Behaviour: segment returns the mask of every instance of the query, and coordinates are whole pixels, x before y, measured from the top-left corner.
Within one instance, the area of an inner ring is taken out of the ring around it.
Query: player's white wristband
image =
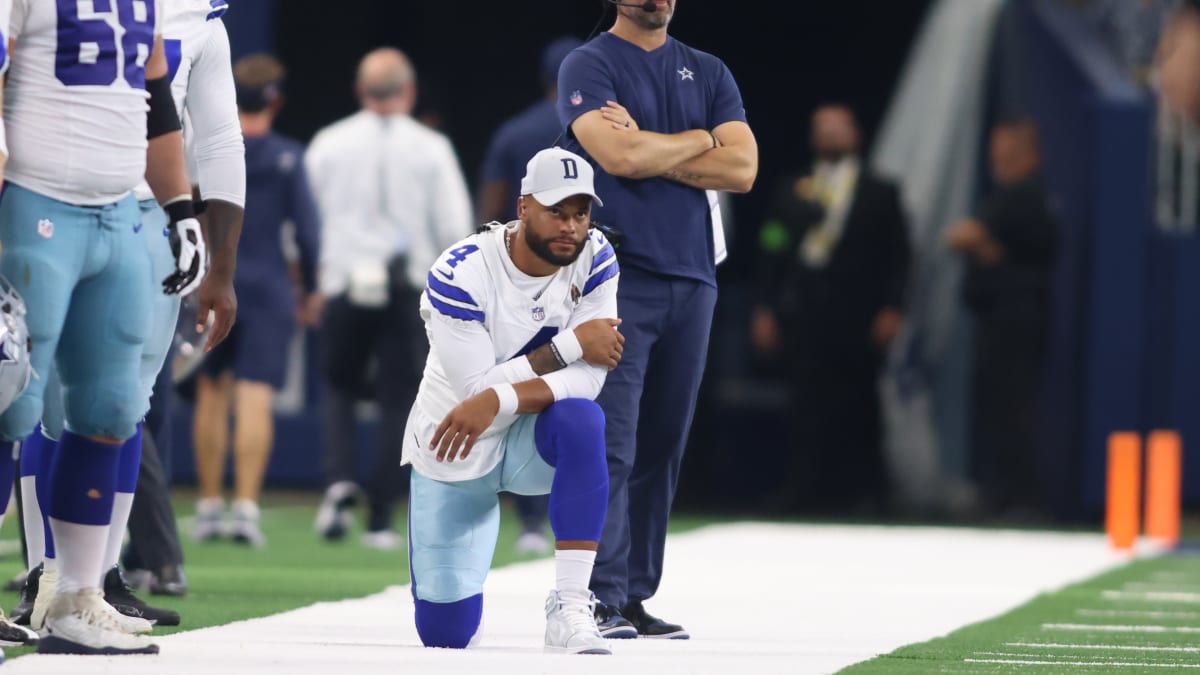
[[[519,398],[514,388],[511,384],[503,383],[490,387],[496,394],[499,400],[499,407],[498,414],[503,414],[512,415],[517,413],[519,402]]]
[[[9,152],[6,140],[6,131],[3,119],[0,117],[0,153],[2,153],[5,159],[9,156]]]
[[[558,356],[566,366],[577,361],[583,357],[583,349],[573,329],[560,332],[551,339],[551,341],[555,349]]]

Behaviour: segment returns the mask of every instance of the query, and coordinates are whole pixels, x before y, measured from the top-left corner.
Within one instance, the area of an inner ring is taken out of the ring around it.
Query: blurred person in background
[[[546,46],[541,57],[540,77],[545,93],[543,98],[503,123],[493,136],[482,164],[477,209],[481,222],[497,221],[506,223],[516,219],[520,184],[528,160],[541,150],[551,146],[562,134],[555,106],[558,70],[562,61],[570,51],[583,43],[575,37],[560,37]],[[523,531],[516,544],[518,553],[545,553],[551,549],[545,535],[548,504],[548,495],[535,496],[514,496]]]
[[[897,185],[871,172],[860,158],[861,136],[853,111],[843,105],[824,105],[812,115],[810,140],[815,161],[809,173],[785,181],[760,235],[761,257],[758,305],[752,317],[752,343],[762,355],[780,354],[786,363],[793,389],[794,448],[782,491],[771,498],[774,507],[877,511],[885,505],[887,486],[882,445],[881,404],[877,385],[888,349],[900,329],[911,256],[906,220]]]
[[[397,49],[383,48],[367,53],[358,66],[356,90],[362,110],[321,130],[311,142],[306,159],[322,221],[321,292],[326,299],[322,331],[325,389],[323,399],[326,493],[316,520],[316,529],[328,540],[342,539],[351,523],[350,508],[358,498],[356,400],[370,397],[380,403],[379,447],[367,491],[369,518],[363,544],[377,549],[398,549],[404,541],[393,529],[394,505],[405,486],[400,461],[406,413],[414,401],[428,347],[417,307],[427,271],[442,250],[473,231],[471,203],[453,146],[447,137],[411,118],[417,95],[416,74],[408,58]]]
[[[649,614],[643,604],[657,592],[661,579],[668,521],[704,369],[717,294],[713,213],[707,190],[749,192],[758,172],[757,147],[734,76],[720,59],[685,45],[667,35],[676,0],[659,0],[644,6],[618,2],[613,28],[568,54],[559,71],[558,113],[565,130],[564,146],[597,164],[596,183],[606,200],[594,217],[623,235],[614,245],[623,271],[618,300],[628,341],[621,365],[610,374],[597,401],[605,413],[610,489],[608,512],[590,585],[597,597],[596,618],[602,634],[609,638],[688,639],[687,629]]]
[[[197,380],[193,435],[200,492],[193,535],[200,541],[227,535],[239,542],[261,547],[267,543],[260,527],[258,502],[274,438],[273,399],[285,380],[288,348],[296,324],[296,294],[284,255],[281,234],[285,221],[293,222],[300,256],[306,307],[310,318],[314,311],[319,230],[316,213],[303,163],[304,149],[298,142],[272,131],[272,125],[283,104],[284,67],[272,55],[258,54],[241,58],[234,66],[238,110],[246,148],[247,189],[245,227],[240,243],[235,285],[241,305],[240,319],[227,340],[206,357]],[[224,469],[229,448],[229,416],[233,412],[234,496],[229,524],[222,523]]]
[[[975,320],[972,395],[972,441],[973,473],[982,490],[986,508],[1006,517],[1033,518],[1044,512],[1035,445],[1036,410],[1050,327],[1052,277],[1059,247],[1059,225],[1040,175],[1041,160],[1036,127],[1029,118],[1017,118],[997,124],[990,136],[990,166],[995,187],[974,218],[965,219],[946,229],[945,242],[964,257],[966,268],[964,299]]]
[[[1200,123],[1200,0],[1186,0],[1170,21],[1159,43],[1157,58],[1158,64],[1158,81],[1163,95],[1171,107],[1196,123]]]

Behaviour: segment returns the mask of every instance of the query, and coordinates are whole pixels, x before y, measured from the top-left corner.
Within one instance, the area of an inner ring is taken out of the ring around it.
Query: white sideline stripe
[[[1107,590],[1102,592],[1102,599],[1121,601],[1125,600],[1144,601],[1175,602],[1189,604],[1200,604],[1200,593],[1162,591],[1158,592],[1142,592]]]
[[[986,659],[964,658],[964,663],[1027,665],[1070,666],[1079,667],[1140,668],[1200,668],[1200,664],[1162,663],[1118,662],[1088,661],[1050,661],[1027,659]]]
[[[399,673],[436,673],[440,675],[532,675],[536,673],[692,675],[740,673],[802,675],[834,672],[909,644],[923,642],[1005,612],[1033,598],[1125,563],[1100,534],[991,531],[952,528],[858,527],[747,523],[707,528],[668,538],[662,588],[647,607],[657,615],[682,622],[692,634],[691,641],[637,640],[612,642],[613,657],[574,658],[543,653],[544,600],[556,574],[552,559],[494,569],[487,579],[480,647],[459,651],[421,648],[414,624],[410,589],[398,586],[366,598],[318,604],[269,617],[157,638],[162,654],[144,657],[18,657],[3,664],[3,675],[88,675],[103,673],[126,675],[395,675]]]
[[[1042,624],[1042,630],[1078,631],[1085,632],[1121,632],[1144,633],[1167,633],[1200,634],[1200,627],[1179,626],[1143,625],[1121,625],[1054,623]]]
[[[1176,611],[1132,610],[1109,610],[1087,609],[1076,609],[1076,615],[1099,618],[1103,617],[1116,618],[1120,617],[1131,618],[1143,618],[1159,620],[1167,619],[1186,620],[1200,619],[1200,612]]]
[[[1026,642],[1007,642],[1005,646],[1014,647],[1060,649],[1105,650],[1132,651],[1159,652],[1200,653],[1200,647],[1174,646],[1151,646],[1117,645],[1073,644]]]

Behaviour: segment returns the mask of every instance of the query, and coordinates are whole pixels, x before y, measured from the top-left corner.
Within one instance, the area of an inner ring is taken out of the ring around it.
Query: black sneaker
[[[151,607],[135,596],[123,577],[118,566],[114,566],[106,573],[104,587],[104,599],[121,614],[144,619],[157,625],[166,626],[175,626],[180,624],[180,616],[178,612],[168,609]]]
[[[595,620],[601,636],[607,639],[630,639],[638,637],[638,632],[632,623],[626,619],[616,607],[607,605],[597,600],[595,604]]]
[[[638,637],[662,639],[689,639],[690,635],[682,626],[670,623],[646,613],[641,601],[632,601],[621,608],[621,613],[636,630]]]
[[[22,626],[28,626],[33,612],[34,603],[38,593],[40,579],[43,571],[43,564],[39,564],[34,569],[30,570],[20,591],[20,602],[13,610],[11,614],[11,621]]]

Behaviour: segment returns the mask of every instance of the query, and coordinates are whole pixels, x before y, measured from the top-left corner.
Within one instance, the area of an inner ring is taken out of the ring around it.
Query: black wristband
[[[190,198],[188,199],[182,199],[170,203],[162,208],[168,216],[171,223],[175,223],[190,218],[194,218],[196,214],[193,202]]]
[[[712,148],[717,148],[719,145],[718,141],[714,133],[710,130],[707,130],[712,140]]]

